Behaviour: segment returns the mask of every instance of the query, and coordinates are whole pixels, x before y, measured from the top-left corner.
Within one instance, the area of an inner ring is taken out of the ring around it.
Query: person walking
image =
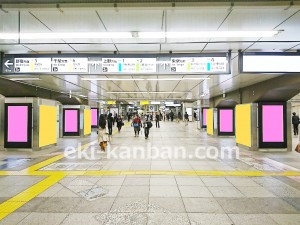
[[[108,138],[110,142],[112,138],[112,134],[113,120],[114,120],[112,116],[112,113],[109,113],[107,120],[108,132]]]
[[[130,112],[127,112],[127,117],[129,123],[130,121],[130,116],[131,118]]]
[[[160,128],[160,122],[159,124],[160,118],[159,112],[158,114],[157,112],[155,118],[156,124],[156,128]]]
[[[181,112],[179,110],[177,120],[178,124],[179,123],[181,119]]]
[[[108,139],[108,134],[106,132],[106,120],[104,115],[100,115],[99,120],[99,126],[97,134],[98,132],[98,142],[100,146],[101,150],[101,151],[105,152],[106,150]]]
[[[148,139],[149,135],[150,129],[152,126],[152,122],[147,118],[149,117],[144,117],[143,126],[144,127],[145,139]]]
[[[298,128],[300,121],[299,120],[299,116],[297,116],[295,112],[293,112],[292,121],[294,134],[295,136],[298,135]]]
[[[124,123],[123,120],[120,115],[119,115],[116,121],[117,123],[118,132],[120,132],[122,127],[123,125],[124,127]]]
[[[171,122],[173,122],[174,118],[174,114],[172,110],[171,110],[170,114]]]
[[[188,125],[189,117],[188,113],[186,111],[184,115],[185,126],[187,126]]]
[[[132,124],[133,128],[134,126],[135,137],[138,137],[139,135],[140,129],[142,125],[141,120],[138,115],[137,113],[134,117]]]

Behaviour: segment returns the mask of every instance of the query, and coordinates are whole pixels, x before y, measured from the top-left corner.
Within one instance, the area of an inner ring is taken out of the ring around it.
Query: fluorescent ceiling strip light
[[[132,80],[138,81],[142,81],[146,79],[140,78],[81,78],[81,80],[90,81],[134,81]]]
[[[68,33],[64,32],[32,33],[0,33],[0,39],[17,39],[19,38],[24,40],[29,39],[65,39],[127,39],[135,39],[140,38],[144,39],[163,38],[217,38],[224,37],[222,38],[239,37],[271,37],[279,33],[281,31],[276,30],[274,31],[212,31],[190,32],[135,32],[72,32]]]
[[[39,78],[9,78],[9,80],[16,81],[31,81],[42,80]]]
[[[178,94],[189,93],[187,92],[153,92],[149,91],[151,92],[107,92],[107,94]]]
[[[188,80],[207,80],[211,78],[150,78],[146,80],[151,81],[173,81]]]
[[[127,38],[132,38],[132,36],[130,32],[82,32],[62,33],[57,33],[53,32],[51,33],[21,33],[20,35],[20,39],[92,39],[109,39],[116,38],[120,39]]]
[[[201,32],[167,32],[166,35],[167,38],[216,38],[222,38],[241,37],[271,37],[279,33],[279,31],[205,31]]]

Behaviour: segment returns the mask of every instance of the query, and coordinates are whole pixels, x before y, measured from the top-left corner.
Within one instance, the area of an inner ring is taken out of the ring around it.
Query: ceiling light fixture
[[[19,38],[24,40],[27,39],[90,39],[135,39],[139,38],[143,39],[166,38],[215,38],[250,37],[271,37],[284,30],[275,30],[273,31],[211,31],[189,32],[136,32],[138,31],[130,32],[69,32],[71,33],[66,32],[28,33],[0,33],[0,39],[17,39]]]
[[[107,92],[107,94],[183,94],[188,92],[159,92],[161,91],[156,92],[156,91],[145,92],[141,91],[143,92]]]
[[[81,80],[90,81],[134,81],[132,80],[138,81],[142,81],[146,79],[140,78],[81,78]]]
[[[33,81],[42,80],[39,78],[35,77],[31,78],[27,77],[28,78],[22,77],[18,78],[9,78],[9,80],[16,81]]]
[[[211,78],[150,78],[146,80],[151,81],[174,81],[189,80],[207,80]]]
[[[281,31],[275,30],[273,31],[213,31],[193,32],[167,32],[166,35],[167,38],[219,38],[248,37],[271,37],[279,33]]]

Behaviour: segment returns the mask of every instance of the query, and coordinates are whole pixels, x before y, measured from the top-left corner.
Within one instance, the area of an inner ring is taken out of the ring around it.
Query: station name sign
[[[82,54],[74,55],[6,55],[2,60],[2,74],[6,75],[13,74],[83,74],[97,75],[116,74],[128,74],[132,75],[137,74],[160,74],[164,75],[171,74],[230,74],[230,68],[229,64],[230,60],[230,53],[219,53],[217,54],[170,54],[148,55],[80,55]]]

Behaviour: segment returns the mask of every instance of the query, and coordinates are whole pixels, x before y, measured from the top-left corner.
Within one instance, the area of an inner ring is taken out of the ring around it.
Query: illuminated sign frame
[[[217,115],[218,132],[218,135],[221,136],[234,136],[235,134],[235,109],[233,108],[218,108]],[[232,110],[232,117],[233,115],[232,122],[232,132],[227,132],[221,131],[221,118],[220,114],[221,110]]]
[[[286,103],[284,102],[261,102],[259,103],[258,104],[258,114],[259,134],[259,148],[287,148],[287,110]],[[270,105],[268,106],[276,105],[283,106],[283,133],[284,131],[283,138],[283,142],[264,142],[263,139],[263,106],[265,106],[266,105]]]
[[[5,114],[4,133],[4,148],[32,148],[32,104],[30,103],[5,103]],[[27,128],[27,142],[8,142],[8,107],[10,107],[11,106],[26,106],[28,107],[27,122],[28,123]]]
[[[207,107],[203,107],[201,110],[201,128],[207,128],[207,122],[206,120],[206,125],[204,125],[204,110],[210,109]],[[206,113],[207,115],[207,110]]]
[[[63,109],[63,136],[80,136],[80,110],[75,108],[67,108]],[[77,125],[78,131],[76,132],[66,132],[65,129],[65,112],[68,110],[76,110],[77,112]]]
[[[99,109],[97,108],[91,108],[91,115],[92,113],[91,122],[92,125],[90,126],[93,128],[98,128],[99,124]],[[93,119],[93,110],[97,110],[97,125],[93,125],[92,123]]]

